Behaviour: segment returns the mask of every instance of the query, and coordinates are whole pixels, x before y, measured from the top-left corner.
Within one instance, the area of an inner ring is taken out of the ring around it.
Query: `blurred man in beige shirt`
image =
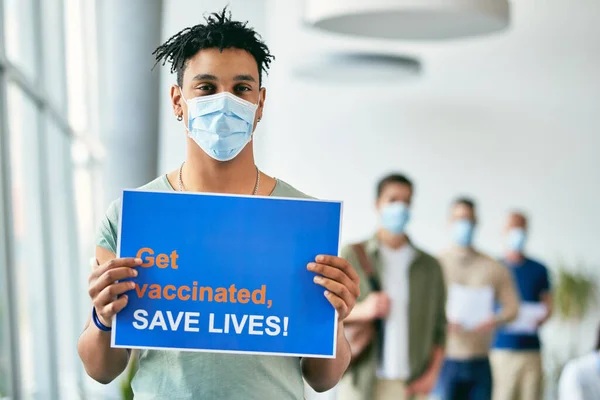
[[[472,244],[476,221],[475,203],[467,198],[460,198],[453,203],[451,210],[451,219],[454,245],[439,256],[448,289],[447,318],[449,322],[446,356],[435,392],[440,400],[490,400],[492,395],[492,377],[488,355],[495,329],[513,320],[517,316],[519,300],[511,275],[503,266],[490,257],[477,251]],[[495,304],[499,304],[500,311],[495,312]]]

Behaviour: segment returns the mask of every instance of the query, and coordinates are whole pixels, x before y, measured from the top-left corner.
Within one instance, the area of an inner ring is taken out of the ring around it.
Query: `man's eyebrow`
[[[193,79],[194,81],[205,80],[209,80],[216,81],[219,79],[215,76],[210,74],[197,74]]]
[[[255,78],[250,75],[236,75],[233,80],[236,81],[245,81],[256,82]]]

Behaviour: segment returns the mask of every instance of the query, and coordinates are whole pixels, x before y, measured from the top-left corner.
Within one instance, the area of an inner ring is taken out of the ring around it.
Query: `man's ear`
[[[177,85],[172,85],[170,89],[170,93],[173,111],[176,117],[184,117],[184,108],[183,101],[181,93],[181,88]]]
[[[265,87],[261,87],[259,92],[259,96],[257,112],[257,117],[259,120],[262,119],[263,115],[264,103],[265,105],[267,91]]]

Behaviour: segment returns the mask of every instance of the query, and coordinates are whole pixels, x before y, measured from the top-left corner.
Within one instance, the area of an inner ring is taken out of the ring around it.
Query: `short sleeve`
[[[120,205],[120,201],[117,200],[112,202],[102,220],[96,234],[96,245],[104,248],[116,254],[117,252],[117,240],[118,224]]]
[[[540,292],[544,293],[545,292],[549,292],[551,289],[551,285],[548,271],[546,267],[542,266],[541,268],[540,287]]]

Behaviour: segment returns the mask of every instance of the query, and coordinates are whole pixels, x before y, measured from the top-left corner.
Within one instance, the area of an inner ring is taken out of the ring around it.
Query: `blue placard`
[[[139,275],[134,280],[136,288],[128,293],[129,303],[116,317],[113,324],[112,343],[114,347],[265,354],[286,356],[335,357],[337,321],[336,311],[324,296],[324,289],[313,282],[314,275],[305,268],[319,254],[337,255],[339,250],[342,203],[338,202],[249,196],[235,196],[125,190],[123,194],[119,240],[119,257],[141,257],[146,265],[138,267]]]

